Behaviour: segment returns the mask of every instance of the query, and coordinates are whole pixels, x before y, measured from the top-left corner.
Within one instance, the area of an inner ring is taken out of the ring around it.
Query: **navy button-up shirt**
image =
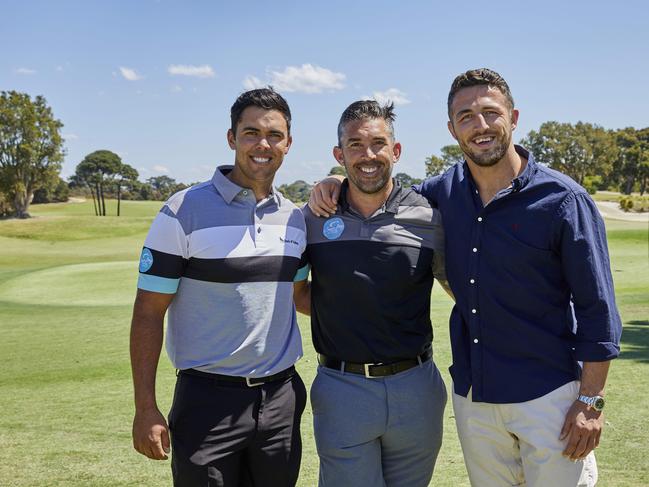
[[[536,163],[532,155],[517,145],[516,151],[528,160],[527,166],[508,188],[499,192],[487,206],[483,205],[467,164],[458,164],[440,176],[428,179],[416,189],[440,209],[445,232],[447,278],[457,301],[449,320],[453,363],[450,369],[456,393],[466,397],[471,387],[473,401],[496,403],[516,403],[536,398],[580,377],[579,361],[605,361],[618,356],[621,323],[616,307],[604,225],[595,205],[585,190],[567,176]]]

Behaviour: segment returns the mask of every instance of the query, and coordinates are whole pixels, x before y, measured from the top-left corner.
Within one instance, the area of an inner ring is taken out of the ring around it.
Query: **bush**
[[[583,187],[587,190],[589,194],[596,194],[597,190],[602,189],[603,183],[601,176],[595,175],[597,176],[585,176],[583,180]]]
[[[632,211],[637,212],[649,212],[649,196],[628,195],[620,198],[619,203],[619,208],[626,212]]]

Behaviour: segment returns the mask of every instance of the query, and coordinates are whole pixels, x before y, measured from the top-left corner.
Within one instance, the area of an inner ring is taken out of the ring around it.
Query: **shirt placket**
[[[478,191],[474,190],[474,201],[477,210],[473,217],[472,227],[471,252],[469,271],[469,291],[468,316],[471,352],[472,383],[474,398],[480,400],[484,397],[484,346],[483,339],[485,335],[484,324],[481,319],[480,312],[480,289],[481,284],[480,265],[480,259],[486,239],[487,221],[494,208],[502,203],[500,200],[511,194],[513,188],[507,188],[497,193],[487,206],[483,206]]]
[[[470,344],[471,368],[473,395],[474,399],[480,399],[482,395],[483,384],[482,380],[483,360],[482,334],[479,310],[479,288],[480,284],[479,267],[483,235],[486,207],[483,207],[477,190],[473,189],[473,198],[476,210],[473,216],[471,231],[468,284],[469,288],[468,313],[468,325]]]

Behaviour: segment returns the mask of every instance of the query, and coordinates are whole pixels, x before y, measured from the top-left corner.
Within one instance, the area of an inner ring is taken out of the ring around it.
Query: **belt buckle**
[[[245,381],[247,386],[250,387],[254,387],[263,385],[264,383],[263,381],[254,383],[250,381],[256,379],[254,378],[245,377]]]
[[[369,364],[365,363],[364,365],[363,363],[364,370],[364,374],[366,378],[371,378],[369,379],[377,378],[375,377],[370,375],[369,367],[370,367],[377,364]]]

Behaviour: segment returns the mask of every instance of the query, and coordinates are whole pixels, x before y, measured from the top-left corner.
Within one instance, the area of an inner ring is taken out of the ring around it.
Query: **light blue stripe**
[[[168,294],[175,294],[177,291],[180,279],[174,279],[145,274],[140,273],[137,287],[143,290]]]
[[[294,281],[295,282],[306,280],[308,276],[310,270],[310,266],[311,265],[307,264],[305,266],[299,269],[298,270],[295,276]]]

